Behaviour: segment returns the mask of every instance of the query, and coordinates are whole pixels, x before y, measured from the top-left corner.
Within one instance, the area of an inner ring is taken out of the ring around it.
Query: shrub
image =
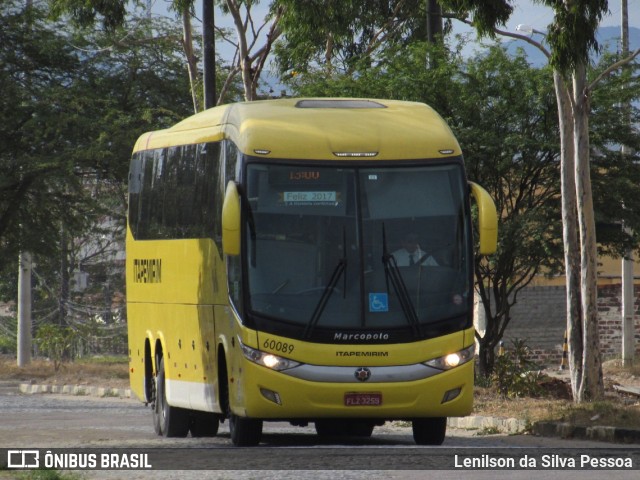
[[[77,332],[71,328],[50,324],[39,327],[35,341],[41,351],[51,359],[54,363],[54,371],[58,371],[63,360],[72,357],[72,351],[77,336]]]
[[[491,383],[503,397],[511,397],[538,396],[542,394],[542,389],[539,384],[541,377],[541,373],[537,364],[528,359],[528,349],[524,340],[513,339],[513,349],[507,349],[504,354],[497,357],[491,377]]]

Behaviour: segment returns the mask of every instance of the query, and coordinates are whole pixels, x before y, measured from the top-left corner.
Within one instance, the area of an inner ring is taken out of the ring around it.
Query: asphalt
[[[537,422],[531,425],[522,419],[493,417],[473,415],[465,417],[448,418],[448,427],[455,428],[473,430],[490,433],[520,434],[527,432],[538,436],[557,437],[571,439],[587,439],[615,443],[640,444],[640,429],[633,429],[609,426],[592,426],[588,427],[573,425],[569,423],[545,421]],[[132,398],[131,389],[77,385],[55,385],[22,383],[17,386],[22,394],[54,394],[85,395],[104,397]],[[640,401],[640,388],[619,386],[618,390],[631,395],[637,395]]]

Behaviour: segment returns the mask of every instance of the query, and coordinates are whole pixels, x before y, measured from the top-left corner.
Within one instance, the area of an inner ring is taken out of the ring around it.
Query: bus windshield
[[[247,207],[245,211],[246,287],[249,314],[260,319],[260,328],[301,338],[345,340],[389,339],[393,332],[404,332],[402,336],[416,339],[443,333],[442,326],[453,323],[452,330],[468,322],[472,302],[470,237],[464,175],[461,163],[413,166],[349,167],[249,163],[246,174]]]

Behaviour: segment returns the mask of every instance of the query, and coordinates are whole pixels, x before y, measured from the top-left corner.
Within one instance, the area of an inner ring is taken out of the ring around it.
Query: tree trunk
[[[480,340],[480,346],[478,354],[478,376],[485,378],[489,377],[492,373],[495,362],[495,354],[494,347],[490,345],[488,341],[484,341]]]
[[[194,55],[192,33],[189,8],[185,8],[182,13],[183,29],[183,47],[187,61],[188,70],[190,82],[192,100],[194,109],[194,113],[198,113],[200,110],[199,96],[197,90],[198,81],[197,66],[197,61]]]
[[[568,355],[573,399],[577,399],[582,376],[582,355],[583,349],[582,316],[580,285],[580,250],[578,241],[577,222],[577,210],[574,169],[573,111],[571,105],[570,93],[559,72],[554,71],[554,83],[557,101],[560,133],[561,161],[561,199],[566,285],[567,340],[569,349]]]
[[[59,324],[62,326],[67,326],[67,320],[70,286],[69,261],[68,263],[69,249],[69,238],[64,225],[61,227],[60,238],[60,287],[59,310]]]
[[[586,81],[586,66],[580,63],[576,68],[573,77],[573,85],[574,101],[573,106],[575,163],[574,161],[578,219],[581,250],[581,297],[583,326],[582,378],[578,389],[576,401],[601,399],[604,395],[601,360],[599,345],[597,300],[597,253],[595,224],[590,175],[590,158],[588,120],[589,116],[589,94]]]
[[[329,77],[331,77],[333,73],[332,63],[333,59],[334,40],[333,33],[328,33],[325,49],[325,74]]]
[[[202,29],[203,55],[203,102],[205,110],[216,105],[216,70],[215,47],[215,22],[214,17],[215,13],[214,6],[214,0],[204,0],[202,3],[202,19],[203,25]]]

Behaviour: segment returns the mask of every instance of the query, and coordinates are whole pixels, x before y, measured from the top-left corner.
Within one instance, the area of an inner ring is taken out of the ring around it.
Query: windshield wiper
[[[383,222],[382,226],[383,244],[383,253],[382,260],[385,270],[385,278],[387,291],[389,291],[389,282],[390,280],[397,296],[404,314],[413,330],[414,336],[420,337],[420,323],[414,307],[399,269],[395,257],[388,252],[385,226]]]
[[[347,264],[346,249],[346,232],[343,227],[343,255],[334,269],[330,279],[324,289],[311,317],[305,329],[304,336],[306,338],[310,338],[330,298],[333,293],[338,282],[341,277],[344,273],[343,299],[346,297],[346,275],[345,273]]]

